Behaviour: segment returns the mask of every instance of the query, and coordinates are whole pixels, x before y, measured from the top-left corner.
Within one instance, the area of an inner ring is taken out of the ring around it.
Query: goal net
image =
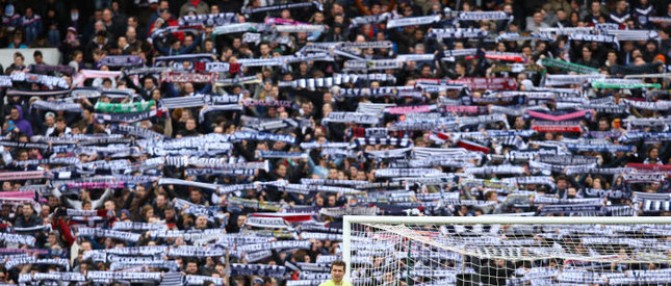
[[[653,285],[671,285],[671,217],[525,217],[503,216],[453,217],[404,217],[346,216],[344,220],[343,256],[348,266],[346,276],[353,284],[362,286],[431,285]]]

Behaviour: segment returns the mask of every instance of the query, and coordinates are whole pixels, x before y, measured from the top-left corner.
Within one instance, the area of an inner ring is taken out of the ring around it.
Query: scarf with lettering
[[[154,58],[154,64],[155,68],[159,67],[158,68],[166,66],[172,62],[181,64],[182,62],[187,61],[191,62],[194,66],[198,63],[207,63],[215,61],[215,57],[212,54],[202,53],[200,54],[192,54],[169,56],[160,56]],[[168,72],[171,70],[166,70],[162,72]]]
[[[614,35],[602,34],[593,34],[577,33],[573,33],[569,35],[569,41],[580,41],[608,43],[613,44],[619,51],[620,47],[618,38]]]
[[[671,141],[671,132],[654,132],[632,131],[628,131],[627,133],[623,134],[618,139],[619,142],[628,143],[636,141],[641,140],[656,142],[662,142]]]
[[[416,90],[411,86],[385,86],[387,87],[371,88],[355,88],[341,89],[334,95],[338,98],[347,97],[385,97],[408,98],[413,98],[420,99],[424,98],[422,92],[418,90]]]
[[[216,83],[217,86],[228,86],[237,85],[256,84],[261,83],[261,80],[256,76],[248,76],[244,77],[240,77],[221,79],[217,80]]]
[[[230,265],[231,275],[238,275],[242,276],[255,275],[282,278],[284,277],[286,270],[285,266],[270,265],[262,264],[240,264],[234,263]]]
[[[377,24],[388,21],[388,19],[392,18],[394,14],[388,13],[381,13],[383,14],[354,17],[350,19],[350,27],[356,27],[367,24]]]
[[[124,232],[106,229],[94,228],[80,227],[78,230],[78,236],[102,237],[107,238],[112,238],[125,241],[134,242],[138,242],[140,238],[140,234],[137,234],[128,232]]]
[[[349,71],[355,71],[380,70],[395,69],[399,69],[403,67],[403,62],[395,59],[382,59],[378,60],[349,60],[344,63],[344,70]]]
[[[148,129],[142,128],[136,126],[126,125],[111,125],[110,128],[111,132],[118,132],[118,133],[131,135],[143,138],[157,138],[159,139],[164,137],[164,135],[160,134]]]
[[[245,208],[256,210],[263,210],[276,212],[281,210],[283,206],[279,203],[269,202],[261,202],[257,200],[251,199],[245,199],[237,197],[230,197],[227,202],[227,210],[230,211],[240,212]]]
[[[26,180],[48,178],[48,174],[46,172],[42,171],[24,171],[20,172],[0,172],[0,181]]]
[[[179,26],[196,26],[200,25],[205,26],[221,26],[227,24],[236,23],[237,21],[235,13],[219,13],[217,14],[188,15],[185,15],[179,18]]]
[[[95,110],[100,111],[106,113],[124,113],[139,112],[143,112],[148,111],[151,107],[155,105],[154,99],[149,101],[145,101],[132,103],[109,103],[97,102],[95,106]]]
[[[641,101],[626,99],[622,99],[622,102],[628,106],[633,107],[638,109],[649,110],[663,111],[667,111],[671,109],[671,101],[667,100],[660,100],[653,102],[649,102]]]
[[[252,23],[246,22],[248,23],[237,23],[229,24],[221,26],[218,26],[214,28],[212,33],[215,35],[220,35],[236,33],[247,32],[260,32],[266,30],[266,25],[258,23]]]
[[[216,81],[219,75],[215,73],[209,73],[203,74],[188,72],[167,72],[162,74],[161,75],[161,82],[180,83],[190,82],[195,83],[210,83]]]
[[[5,269],[10,270],[20,265],[24,265],[28,264],[33,265],[55,265],[63,268],[67,271],[69,271],[70,267],[68,259],[59,258],[47,259],[38,259],[34,257],[25,257],[27,258],[12,259],[5,264]]]
[[[13,72],[10,76],[11,80],[15,82],[22,82],[24,81],[30,83],[35,83],[43,85],[52,88],[54,87],[62,89],[67,89],[71,88],[63,78],[44,75],[27,73],[23,72]]]
[[[437,110],[439,106],[435,105],[414,105],[410,106],[389,107],[385,109],[385,113],[391,114],[394,115],[401,115],[411,113],[425,113]]]
[[[386,28],[389,29],[408,26],[412,26],[427,25],[435,23],[441,20],[441,15],[429,15],[431,16],[409,17],[392,19],[387,21]]]
[[[371,114],[360,113],[352,112],[330,112],[328,116],[321,121],[325,123],[329,122],[336,123],[347,123],[366,124],[375,125],[379,123],[380,119],[377,115]]]
[[[97,122],[116,123],[125,123],[129,124],[148,119],[155,117],[162,117],[165,112],[165,108],[161,108],[157,109],[152,109],[147,111],[130,113],[119,113],[111,114],[97,113],[93,113],[93,117]]]
[[[311,122],[309,120],[300,118],[296,119],[290,118],[286,119],[268,120],[263,120],[255,118],[246,117],[242,116],[243,122],[244,130],[253,130],[261,132],[262,131],[267,131],[279,129],[290,128],[298,128],[303,129],[312,126]]]
[[[587,81],[592,80],[604,79],[605,77],[604,75],[598,74],[571,75],[560,74],[547,74],[544,82],[545,86],[554,86],[571,85],[582,84]]]
[[[308,32],[306,33],[320,32],[324,31],[325,27],[324,25],[301,24],[296,24],[298,25],[278,25],[274,26],[274,30],[279,33],[295,33]]]
[[[294,9],[309,8],[313,7],[320,11],[323,11],[323,7],[321,3],[317,1],[311,1],[313,2],[295,3],[284,4],[265,6],[261,7],[249,8],[244,8],[241,13],[247,16],[252,14],[268,12],[289,9],[289,10]]]
[[[375,177],[378,178],[383,178],[404,177],[416,177],[436,175],[441,173],[443,173],[436,169],[424,168],[390,168],[386,169],[378,169],[374,171]]]
[[[129,67],[140,66],[144,65],[144,60],[140,56],[134,55],[120,55],[112,56],[108,55],[101,59],[97,64],[98,66],[121,67]]]
[[[492,20],[494,21],[499,20],[504,20],[513,21],[513,15],[510,15],[502,11],[470,11],[466,12],[462,11],[463,12],[458,12],[457,21],[473,21]]]
[[[433,29],[429,32],[427,36],[430,37],[440,39],[446,39],[444,38],[453,39],[478,38],[483,38],[487,37],[489,33],[483,30],[472,28],[442,28],[440,29]]]
[[[75,112],[81,112],[81,104],[67,101],[52,101],[36,100],[31,106],[31,107],[42,110],[60,111]]]

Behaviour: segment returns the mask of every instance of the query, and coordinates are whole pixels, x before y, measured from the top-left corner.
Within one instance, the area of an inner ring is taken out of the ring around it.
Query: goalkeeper
[[[336,260],[331,264],[330,269],[331,275],[331,279],[324,282],[318,286],[352,286],[352,284],[348,282],[343,281],[344,276],[346,271],[346,265],[344,261],[340,260]]]

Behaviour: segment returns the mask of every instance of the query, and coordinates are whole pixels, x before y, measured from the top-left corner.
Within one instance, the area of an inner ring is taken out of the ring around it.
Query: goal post
[[[346,279],[359,286],[378,285],[390,286],[471,285],[632,285],[668,283],[671,279],[671,217],[526,217],[510,215],[485,216],[449,217],[359,216],[344,216],[342,255],[347,265]]]

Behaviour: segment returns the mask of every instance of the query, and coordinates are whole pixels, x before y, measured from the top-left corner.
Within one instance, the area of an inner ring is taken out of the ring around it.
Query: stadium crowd
[[[342,215],[461,216],[508,214],[535,216],[665,216],[671,213],[669,166],[671,131],[668,65],[671,57],[671,1],[616,1],[548,0],[526,1],[351,0],[300,2],[264,0],[1,1],[0,46],[17,50],[10,66],[0,67],[1,124],[0,191],[0,283],[142,283],[170,285],[316,285],[328,278],[329,263],[341,257]],[[26,55],[24,48],[57,48],[62,55],[59,65],[47,65],[40,50]],[[393,285],[398,281],[381,277],[371,285]],[[505,279],[484,281],[490,285],[506,285]],[[35,64],[25,65],[26,57],[32,57]],[[476,271],[499,271],[489,266]]]

